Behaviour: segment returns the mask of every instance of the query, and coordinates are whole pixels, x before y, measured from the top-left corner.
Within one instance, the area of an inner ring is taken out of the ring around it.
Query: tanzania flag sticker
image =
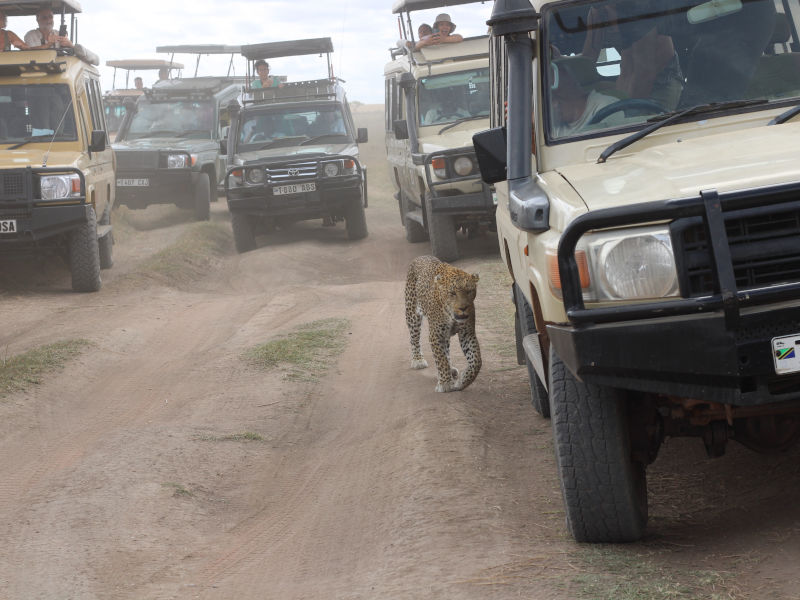
[[[776,374],[783,374],[794,373],[800,371],[800,339],[800,335],[796,334],[791,336],[785,336],[772,339],[772,348]]]

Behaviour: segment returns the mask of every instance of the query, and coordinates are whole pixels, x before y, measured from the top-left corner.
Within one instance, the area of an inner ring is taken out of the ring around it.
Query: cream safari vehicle
[[[78,44],[73,34],[74,48],[0,52],[0,248],[0,258],[10,261],[23,254],[46,253],[63,256],[70,266],[73,291],[92,292],[101,288],[100,270],[112,266],[111,211],[115,196],[115,161],[113,152],[107,141],[97,56]],[[75,31],[75,13],[80,13],[80,5],[74,0],[24,2],[0,0],[0,9],[9,16],[34,15],[41,6],[52,7],[55,14],[60,15],[63,35],[67,35],[67,18]]]
[[[496,184],[499,250],[514,280],[519,360],[528,364],[533,405],[545,416],[551,415],[568,528],[577,541],[612,542],[637,540],[645,534],[647,516],[646,470],[666,437],[701,437],[710,456],[720,456],[731,439],[757,451],[783,451],[800,437],[800,161],[800,3],[796,0],[538,1],[496,0],[492,15],[492,128],[474,138],[484,180]]]
[[[473,134],[489,127],[489,85],[488,36],[467,37],[461,42],[426,46],[415,52],[405,42],[413,45],[416,29],[410,18],[413,12],[433,8],[474,3],[480,0],[396,0],[392,12],[398,14],[403,38],[390,52],[392,60],[384,66],[385,89],[386,149],[402,222],[405,227],[407,240],[412,243],[430,240],[432,253],[444,261],[458,258],[458,231],[474,236],[481,227],[494,230],[495,207],[491,188],[481,181],[472,141]]]

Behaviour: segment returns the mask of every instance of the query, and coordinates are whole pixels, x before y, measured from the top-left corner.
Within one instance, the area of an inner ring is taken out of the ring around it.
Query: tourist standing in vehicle
[[[262,60],[255,61],[255,70],[258,77],[251,85],[252,88],[260,88],[281,87],[282,85],[278,79],[269,76],[270,67],[266,61]]]
[[[41,8],[36,15],[36,19],[39,27],[26,33],[23,41],[30,47],[27,49],[66,48],[72,48],[73,44],[68,37],[59,35],[53,30],[54,22],[54,15],[52,10],[48,8]]]
[[[6,29],[7,22],[7,18],[4,13],[0,12],[0,33],[2,33],[2,51],[10,51],[12,45],[19,49],[24,50],[29,49],[28,45],[23,42],[15,33]]]
[[[139,90],[143,90],[143,81],[141,77],[136,77],[134,81],[135,87],[135,89]]]

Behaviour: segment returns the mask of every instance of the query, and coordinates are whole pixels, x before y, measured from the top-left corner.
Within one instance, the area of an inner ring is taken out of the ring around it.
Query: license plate
[[[794,335],[778,337],[772,339],[772,348],[776,374],[783,374],[794,373],[800,371],[800,333]]]
[[[149,178],[134,178],[132,179],[116,179],[116,185],[120,187],[145,187],[149,186]]]
[[[0,234],[7,233],[17,233],[17,220],[0,220]]]
[[[273,195],[283,195],[296,194],[316,191],[316,185],[313,181],[309,183],[291,184],[292,185],[274,186],[272,189]]]

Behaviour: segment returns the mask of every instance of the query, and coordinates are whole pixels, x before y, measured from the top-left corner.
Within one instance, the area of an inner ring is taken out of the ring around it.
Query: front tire
[[[210,210],[211,194],[210,179],[207,173],[199,173],[194,183],[194,210],[195,220],[200,221],[206,221],[210,219]]]
[[[88,221],[72,231],[69,237],[69,260],[71,275],[72,290],[76,292],[97,292],[101,287],[101,282],[100,269],[101,269],[99,248],[97,236],[97,225],[96,216],[93,208],[88,208]]]
[[[455,223],[451,215],[439,213],[434,213],[432,209],[432,198],[430,193],[426,192],[425,197],[425,203],[428,219],[429,236],[431,245],[432,254],[444,262],[450,262],[458,259],[458,252]]]
[[[352,240],[358,240],[367,237],[368,233],[366,219],[365,210],[362,198],[351,202],[347,209],[345,216],[345,222],[348,238]]]
[[[625,396],[621,390],[583,383],[572,374],[551,348],[549,386],[556,455],[569,530],[577,542],[612,543],[636,541],[644,535],[648,512],[645,470],[645,465],[633,460]]]
[[[236,249],[238,253],[244,253],[256,249],[255,230],[253,221],[254,217],[241,213],[231,213],[231,220],[233,235]]]

